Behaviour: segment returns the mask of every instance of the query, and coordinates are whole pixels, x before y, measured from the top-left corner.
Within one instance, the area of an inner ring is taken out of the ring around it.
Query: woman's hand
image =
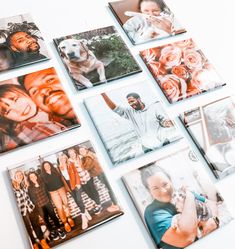
[[[202,236],[204,237],[204,236],[208,234],[214,230],[218,228],[218,223],[217,225],[214,219],[215,218],[209,218],[205,223],[203,226]]]
[[[158,28],[170,34],[172,33],[172,23],[168,20],[164,18],[160,18],[152,16],[151,16],[146,20],[148,21],[154,26],[157,28]]]

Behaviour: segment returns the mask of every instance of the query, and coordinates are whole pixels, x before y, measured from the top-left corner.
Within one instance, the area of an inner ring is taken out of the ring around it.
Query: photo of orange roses
[[[163,92],[170,103],[174,103],[204,92],[226,85],[217,73],[215,69],[208,60],[192,39],[185,40],[148,49],[140,52],[141,57],[150,71]]]

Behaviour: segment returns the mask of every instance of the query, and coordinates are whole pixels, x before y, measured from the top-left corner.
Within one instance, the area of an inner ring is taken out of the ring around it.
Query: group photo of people
[[[0,81],[0,152],[5,152],[18,147],[40,140],[76,127],[81,125],[65,92],[58,76],[54,68],[49,68],[34,72],[8,80]]]
[[[90,142],[88,141],[46,156],[38,156],[37,159],[15,168],[9,169],[10,178],[18,207],[24,222],[31,244],[34,249],[49,249],[86,231],[99,224],[123,214],[119,206],[112,190]]]
[[[235,158],[234,154],[235,146],[235,101],[234,96],[230,96],[207,104],[199,107],[193,110],[189,110],[180,116],[182,120],[189,133],[203,153],[202,153],[216,177],[222,178],[234,172],[235,172]]]
[[[13,16],[8,18],[4,18],[0,19],[0,72],[8,70],[33,63],[41,61],[48,60],[49,58],[48,53],[44,41],[38,28],[33,21],[29,14],[21,14],[23,15]]]
[[[120,163],[136,157],[153,151],[180,139],[181,137],[174,123],[167,114],[164,109],[157,96],[153,92],[150,86],[148,86],[148,82],[140,82],[133,85],[121,88],[92,97],[85,100],[85,104],[109,154],[113,163],[116,165]]]
[[[203,165],[198,160],[193,151],[189,148],[183,148],[131,172],[127,173],[123,178],[129,192],[154,242],[159,249],[180,249],[184,248],[217,229],[227,224],[233,219],[224,202],[222,197],[208,177]]]
[[[122,1],[109,2],[109,5],[133,44],[139,44],[147,42],[153,40],[166,38],[172,36],[186,32],[186,31],[179,23],[176,19],[173,14],[163,0],[126,0]]]

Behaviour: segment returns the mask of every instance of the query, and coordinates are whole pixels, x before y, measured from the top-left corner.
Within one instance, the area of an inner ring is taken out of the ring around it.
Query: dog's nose
[[[75,57],[75,52],[71,52],[67,53],[68,57],[71,58]]]

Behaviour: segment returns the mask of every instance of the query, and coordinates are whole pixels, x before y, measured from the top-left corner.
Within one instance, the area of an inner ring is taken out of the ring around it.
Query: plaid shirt
[[[35,206],[32,202],[28,194],[27,190],[23,189],[18,189],[20,190],[14,190],[17,202],[18,208],[19,206],[20,211],[23,216],[26,216],[27,212],[32,213],[35,207]]]
[[[0,150],[2,152],[7,151],[25,144],[29,144],[35,141],[37,141],[51,136],[61,132],[70,128],[56,121],[50,120],[48,114],[44,112],[40,111],[39,111],[37,115],[29,120],[18,123],[11,134],[6,134],[0,133],[0,141],[1,139]]]
[[[44,206],[50,201],[44,186],[42,184],[38,187],[29,187],[29,195],[34,204],[38,206],[38,207],[42,207]]]
[[[41,122],[33,122],[33,123],[26,121],[25,121],[16,126],[16,130],[17,138],[24,142],[24,143],[28,144],[32,142],[40,140],[48,137],[61,132],[61,131],[66,129],[66,127],[58,123],[48,122],[47,123]]]

